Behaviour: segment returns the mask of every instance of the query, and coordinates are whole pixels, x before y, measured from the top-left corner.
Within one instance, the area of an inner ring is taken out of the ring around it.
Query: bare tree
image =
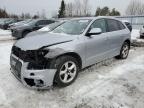
[[[144,15],[144,4],[140,4],[139,7],[139,9],[137,13],[139,14],[137,15]]]
[[[126,15],[144,15],[144,4],[139,0],[132,0],[128,6],[126,10]]]
[[[75,0],[75,2],[71,3],[67,3],[66,6],[66,16],[70,17],[85,16],[90,16],[91,12],[90,14],[90,9],[89,0]]]
[[[44,19],[46,18],[46,13],[44,8],[41,13],[40,17]]]
[[[52,18],[58,18],[58,14],[57,11],[53,11],[51,15],[52,15]]]
[[[83,0],[82,6],[83,4],[82,9],[83,7],[82,11],[83,9],[83,15],[85,16],[89,16],[90,12],[89,0]]]
[[[74,10],[75,8],[74,12],[74,16],[82,16],[82,5],[81,0],[75,0],[74,5]]]
[[[68,17],[72,17],[73,15],[73,3],[69,3],[67,4],[66,5],[66,16]]]

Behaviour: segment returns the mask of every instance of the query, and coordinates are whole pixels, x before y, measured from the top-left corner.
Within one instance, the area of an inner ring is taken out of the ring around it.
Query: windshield
[[[84,31],[90,22],[91,20],[82,19],[80,20],[74,20],[68,21],[54,29],[52,32],[55,33],[61,33],[73,35],[78,35],[84,32]]]
[[[30,20],[28,21],[27,21],[23,24],[31,25],[35,24],[38,20]]]

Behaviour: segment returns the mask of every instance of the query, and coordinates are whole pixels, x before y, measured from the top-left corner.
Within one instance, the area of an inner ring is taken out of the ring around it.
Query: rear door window
[[[107,24],[109,33],[110,32],[120,30],[119,25],[117,22],[118,22],[118,21],[111,19],[107,19]]]

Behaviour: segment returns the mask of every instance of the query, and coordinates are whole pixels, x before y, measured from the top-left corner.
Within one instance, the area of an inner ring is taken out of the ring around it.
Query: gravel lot
[[[0,43],[0,80],[0,108],[143,108],[144,104],[144,47],[138,48],[132,48],[129,56],[127,60],[122,60],[110,59],[90,67],[81,71],[79,75],[77,80],[70,86],[63,88],[53,87],[52,89],[43,91],[38,91],[29,89],[23,86],[10,72],[9,59],[10,52],[13,42],[9,40],[9,42]]]

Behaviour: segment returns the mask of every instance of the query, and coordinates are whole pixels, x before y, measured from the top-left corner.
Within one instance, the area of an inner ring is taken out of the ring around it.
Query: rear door
[[[119,54],[121,47],[123,43],[123,39],[125,35],[125,30],[124,32],[125,27],[120,21],[112,19],[106,19],[107,23],[108,33],[108,41],[110,49],[110,56],[112,57],[118,54]]]

